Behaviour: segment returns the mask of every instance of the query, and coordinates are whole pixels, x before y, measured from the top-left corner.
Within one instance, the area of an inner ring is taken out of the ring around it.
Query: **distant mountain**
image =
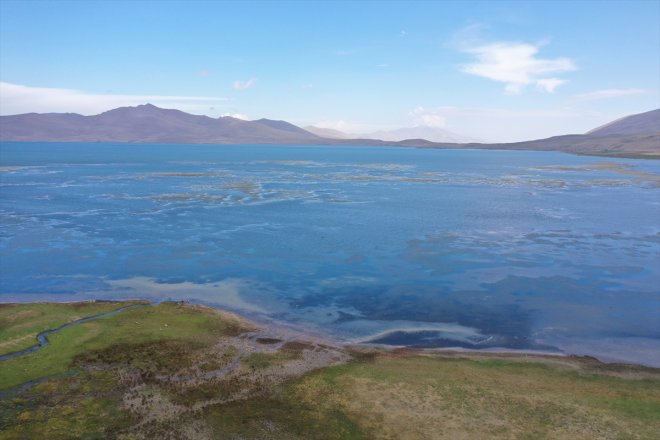
[[[578,154],[620,157],[643,157],[660,159],[660,132],[644,134],[629,135],[594,136],[588,135],[563,135],[544,139],[510,143],[488,144],[435,144],[435,148],[459,148],[515,150],[546,151],[557,151]]]
[[[582,135],[567,135],[522,142],[493,144],[473,142],[465,143],[467,138],[460,136],[451,141],[435,142],[445,130],[435,129],[433,134],[423,127],[395,130],[401,136],[385,135],[385,139],[337,139],[321,132],[315,134],[287,122],[265,119],[246,121],[230,117],[215,118],[193,115],[177,110],[163,109],[147,104],[134,107],[123,107],[92,116],[85,116],[70,113],[28,114],[0,116],[0,141],[83,142],[179,143],[184,144],[299,144],[384,146],[388,145],[424,148],[485,149],[559,151],[570,153],[630,157],[647,157],[660,158],[660,129],[658,125],[659,110],[626,117],[605,125]]]
[[[560,151],[569,153],[618,157],[639,157],[660,159],[660,127],[658,120],[660,109],[633,115],[612,122],[582,135],[565,135],[535,140],[511,143],[467,143],[431,142],[418,139],[413,139],[396,143],[397,145],[412,146],[420,148],[486,149],[548,151]]]
[[[660,108],[647,112],[624,117],[594,129],[586,133],[587,135],[598,136],[619,135],[656,133],[660,132]]]
[[[305,137],[309,137],[310,132],[297,126],[292,124],[285,121],[277,120],[272,120],[263,118],[252,122],[253,122],[270,127],[275,129],[292,133]]]
[[[386,141],[401,141],[409,139],[424,139],[432,142],[445,143],[470,143],[479,142],[479,140],[460,135],[441,128],[426,126],[417,126],[413,127],[401,128],[396,129],[383,131],[383,130],[370,133],[359,136],[371,139],[378,139]]]
[[[287,122],[264,119],[256,121],[246,121],[230,117],[211,118],[207,116],[192,115],[178,110],[164,109],[148,104],[132,107],[122,107],[92,116],[84,116],[76,114],[39,114],[33,113],[0,117],[0,140],[10,141],[111,142],[169,143],[314,143],[320,140],[319,137]]]
[[[309,132],[321,137],[333,139],[349,139],[353,137],[353,136],[338,130],[313,126],[305,126],[304,129]]]
[[[468,143],[473,142],[479,142],[478,139],[466,137],[443,129],[425,126],[419,126],[389,130],[383,130],[362,134],[353,135],[337,130],[312,126],[306,126],[304,129],[321,137],[333,139],[349,139],[356,138],[363,139],[380,140],[388,142],[398,142],[415,139],[422,139],[432,142]]]

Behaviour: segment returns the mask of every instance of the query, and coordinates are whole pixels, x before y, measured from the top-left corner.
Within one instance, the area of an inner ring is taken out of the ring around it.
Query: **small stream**
[[[0,361],[2,361],[21,356],[37,351],[41,349],[49,344],[48,336],[54,333],[58,332],[76,324],[86,322],[113,315],[126,310],[144,306],[148,304],[134,304],[123,307],[107,312],[92,316],[81,318],[62,325],[54,329],[49,329],[38,333],[37,338],[38,344],[28,348],[18,351],[2,355],[0,355]]]

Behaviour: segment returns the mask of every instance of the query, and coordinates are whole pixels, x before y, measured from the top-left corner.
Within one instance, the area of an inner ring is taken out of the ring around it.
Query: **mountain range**
[[[432,142],[441,143],[470,143],[479,142],[478,139],[472,138],[454,133],[450,131],[437,127],[427,126],[416,126],[387,130],[382,130],[373,132],[359,136],[371,139],[380,139],[386,141],[400,141],[408,139],[424,139]]]
[[[332,139],[350,139],[354,137],[347,133],[334,129],[321,127],[311,126],[305,126],[304,129],[309,132],[321,137]]]
[[[512,143],[478,143],[444,130],[427,127],[416,127],[366,135],[356,140],[341,132],[313,127],[301,128],[285,121],[265,119],[247,121],[230,117],[211,118],[207,116],[193,115],[177,110],[160,108],[150,104],[133,107],[121,107],[97,115],[87,116],[71,113],[24,114],[7,116],[0,116],[0,141],[49,142],[115,142],[205,144],[306,144],[329,145],[391,145],[427,148],[452,148],[562,151],[571,153],[660,158],[660,109],[625,117],[582,134],[558,136],[544,139]]]
[[[587,135],[598,136],[619,135],[649,133],[657,133],[660,129],[660,109],[656,109],[648,112],[633,115],[621,118],[596,128],[588,132]]]
[[[231,117],[214,118],[189,114],[175,109],[163,109],[150,104],[133,107],[122,107],[92,116],[86,116],[70,113],[54,113],[42,114],[32,113],[0,117],[0,140],[7,141],[106,142],[169,143],[215,143],[219,144],[238,143],[315,143],[322,139],[315,135],[287,122],[264,119],[253,121],[246,121]]]
[[[381,130],[357,135],[353,135],[332,129],[310,126],[304,127],[304,129],[319,136],[336,139],[349,139],[353,138],[370,139],[398,142],[410,139],[422,139],[433,142],[440,143],[468,143],[481,142],[477,139],[458,134],[442,128],[429,126],[419,126],[407,127],[388,130]]]

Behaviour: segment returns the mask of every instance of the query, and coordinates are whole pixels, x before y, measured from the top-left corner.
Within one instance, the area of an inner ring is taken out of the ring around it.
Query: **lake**
[[[0,153],[0,301],[16,301],[144,298],[154,300],[188,300],[227,308],[253,317],[287,323],[347,341],[422,347],[535,350],[593,355],[602,359],[660,365],[660,161],[590,157],[548,152],[460,150],[366,147],[2,143]]]

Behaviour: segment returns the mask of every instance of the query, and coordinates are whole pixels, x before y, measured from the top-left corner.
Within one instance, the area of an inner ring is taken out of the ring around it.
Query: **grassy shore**
[[[46,330],[55,328],[79,318],[108,312],[127,305],[136,304],[140,302],[82,302],[73,304],[61,303],[50,303],[16,304],[12,305],[0,304],[0,354],[21,350],[36,344],[35,340],[38,333]]]
[[[601,157],[622,158],[639,159],[660,160],[660,154],[656,152],[641,152],[637,153],[631,152],[595,152],[591,153],[571,153],[573,154],[585,156],[597,156]]]
[[[271,439],[534,439],[551,438],[584,439],[654,439],[660,431],[660,370],[642,367],[604,364],[589,358],[463,353],[448,353],[331,346],[295,336],[276,337],[233,315],[204,307],[173,303],[165,303],[126,310],[117,314],[74,325],[50,336],[50,344],[37,352],[0,362],[0,439],[41,438],[197,439],[212,438]],[[125,303],[5,305],[0,308],[0,354],[31,346],[37,333],[83,316],[93,315],[122,307]]]

